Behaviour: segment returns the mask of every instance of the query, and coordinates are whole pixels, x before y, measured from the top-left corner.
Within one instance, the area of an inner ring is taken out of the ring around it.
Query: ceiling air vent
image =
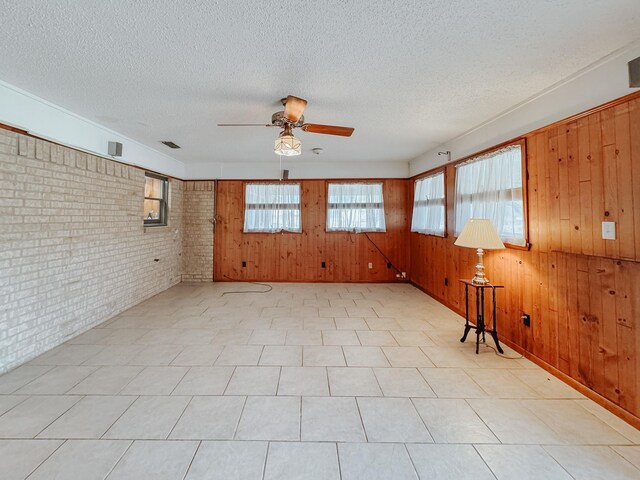
[[[170,148],[175,149],[180,149],[181,147],[172,141],[162,141],[160,142]]]

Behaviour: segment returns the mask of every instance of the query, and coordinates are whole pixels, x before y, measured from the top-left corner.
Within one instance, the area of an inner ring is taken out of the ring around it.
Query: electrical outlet
[[[616,226],[615,222],[607,221],[603,221],[602,224],[602,239],[609,240],[615,240],[616,238]]]
[[[246,261],[242,261],[242,267],[245,268],[246,268],[247,265]]]
[[[322,269],[326,268],[326,263],[327,262],[323,261],[321,263],[321,268],[324,268]]]
[[[525,313],[521,316],[523,323],[526,327],[530,327],[531,326],[531,322],[530,315]]]
[[[373,263],[371,262],[368,263],[368,268],[371,269],[373,268]]]

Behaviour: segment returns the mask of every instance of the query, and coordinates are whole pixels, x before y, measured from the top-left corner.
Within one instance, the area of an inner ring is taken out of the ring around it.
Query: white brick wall
[[[183,201],[184,205],[183,220],[183,232],[182,281],[213,281],[213,244],[215,197],[214,193],[215,181],[184,181],[183,186]]]
[[[169,226],[144,228],[142,218],[145,171],[12,132],[0,129],[0,374],[42,353],[179,282],[182,271],[182,249],[183,181],[170,181]]]

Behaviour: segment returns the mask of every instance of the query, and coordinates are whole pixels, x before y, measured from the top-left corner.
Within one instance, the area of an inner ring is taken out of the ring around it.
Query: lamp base
[[[490,284],[489,280],[485,277],[480,277],[476,275],[476,276],[473,277],[471,281],[472,284],[481,285],[485,285]]]
[[[472,284],[483,285],[490,284],[489,280],[485,277],[484,270],[483,259],[484,251],[482,248],[478,248],[477,251],[478,258],[478,262],[476,266],[476,271],[474,276],[471,280]]]

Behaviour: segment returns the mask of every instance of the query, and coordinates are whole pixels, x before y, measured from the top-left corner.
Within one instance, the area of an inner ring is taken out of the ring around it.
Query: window
[[[455,224],[455,234],[459,234],[469,218],[486,218],[491,220],[504,243],[522,246],[526,245],[523,193],[523,178],[522,169],[523,149],[521,144],[515,144],[480,156],[458,165],[456,173]]]
[[[411,231],[421,233],[442,236],[445,234],[445,183],[444,172],[441,172],[416,180],[414,190],[414,198]]]
[[[153,226],[160,226],[167,225],[167,208],[168,186],[168,179],[148,172],[145,175],[145,188],[144,209],[143,213],[144,217],[144,225]]]
[[[244,232],[267,232],[274,233],[283,231],[294,232],[301,232],[301,203],[300,184],[280,183],[276,184],[245,184],[245,205]]]
[[[327,231],[381,232],[386,232],[384,211],[382,183],[329,183],[328,188]]]

